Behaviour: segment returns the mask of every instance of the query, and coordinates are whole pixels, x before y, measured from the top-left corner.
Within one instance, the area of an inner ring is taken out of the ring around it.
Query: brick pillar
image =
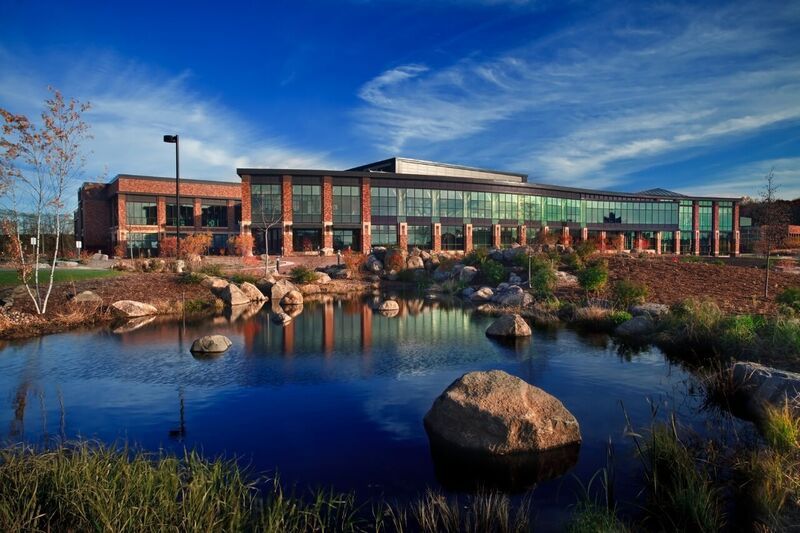
[[[549,232],[549,227],[545,225],[541,228],[541,232],[543,236],[546,236]]]
[[[635,252],[641,252],[642,250],[642,240],[643,236],[641,231],[637,231],[636,233],[635,231],[635,238],[634,236],[635,241],[633,244],[633,248]]]
[[[712,247],[711,252],[712,256],[718,256],[720,248],[719,216],[719,204],[715,200],[712,204]]]
[[[491,227],[493,228],[492,237],[492,246],[495,248],[501,248],[501,227],[499,224],[495,224]]]
[[[658,231],[655,234],[656,240],[656,244],[655,251],[656,255],[661,255],[662,253],[662,232]]]
[[[405,251],[408,247],[408,223],[403,222],[398,225],[398,232],[399,230],[398,239],[398,247]]]
[[[193,211],[194,227],[196,231],[202,229],[202,203],[200,198],[194,198],[193,205]]]
[[[526,245],[527,241],[527,228],[524,224],[518,226],[518,243],[523,246]]]
[[[249,175],[242,175],[242,182],[242,233],[245,233],[244,227],[247,226],[249,232],[249,227],[252,222],[252,216],[251,179]]]
[[[166,224],[166,199],[163,197],[158,197],[157,202],[157,223],[159,226],[159,230],[163,231]]]
[[[282,204],[283,245],[282,255],[293,255],[292,228],[293,213],[292,200],[292,177],[288,175],[281,176]]]
[[[361,246],[363,252],[368,252],[372,245],[371,240],[371,185],[370,178],[364,177],[361,181],[361,217],[362,227]]]
[[[733,240],[731,254],[734,257],[738,256],[740,252],[740,236],[739,213],[739,204],[734,202],[733,211],[733,215],[732,236]]]
[[[700,243],[699,220],[699,202],[695,200],[692,206],[692,214],[693,248],[693,255],[700,255]]]
[[[472,251],[474,247],[473,246],[473,224],[465,224],[464,233],[464,251],[468,253]]]
[[[562,240],[563,244],[568,245],[570,242],[570,230],[568,226],[563,226],[562,229]]]
[[[322,231],[323,239],[322,246],[323,250],[322,250],[325,255],[331,254],[333,249],[333,228],[331,223],[326,222],[322,224]]]
[[[441,223],[434,223],[432,229],[432,251],[437,252],[441,251]]]
[[[605,252],[607,248],[606,244],[607,236],[605,231],[600,231],[599,236],[600,241],[599,244],[599,249],[601,252]]]
[[[680,255],[681,251],[681,232],[680,230],[676,230],[673,234],[674,246],[674,252],[676,255]]]
[[[322,227],[323,241],[322,243],[323,253],[332,253],[333,247],[333,235],[332,231],[333,219],[333,181],[331,176],[323,176],[322,181]]]
[[[586,241],[588,240],[588,228],[584,227],[585,228],[581,228],[581,241],[585,242]]]

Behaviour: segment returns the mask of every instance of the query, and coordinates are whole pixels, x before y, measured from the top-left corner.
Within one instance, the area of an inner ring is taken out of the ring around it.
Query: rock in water
[[[496,337],[525,337],[533,335],[530,327],[520,315],[515,314],[501,316],[493,322],[486,331],[486,335]]]
[[[280,303],[286,294],[292,291],[296,291],[299,293],[298,287],[291,282],[285,279],[281,279],[273,284],[270,289],[271,293],[270,295],[271,299],[274,303]]]
[[[258,289],[256,285],[248,282],[243,282],[239,287],[242,292],[251,302],[258,302],[266,300],[266,298],[262,292]]]
[[[153,305],[130,300],[123,300],[112,303],[111,308],[115,315],[125,318],[131,318],[155,315],[159,312],[157,310]]]
[[[280,301],[280,304],[286,306],[294,306],[303,304],[303,297],[302,293],[298,290],[291,290],[284,294]]]
[[[194,353],[218,353],[225,352],[233,344],[228,337],[221,335],[209,335],[196,339],[193,343],[190,351]]]
[[[431,438],[441,444],[452,446],[459,450],[494,455],[543,451],[580,443],[581,436],[578,422],[557,398],[503,371],[468,372],[449,386],[434,402],[424,419],[425,428]]]
[[[250,298],[243,293],[237,286],[230,282],[221,292],[219,296],[226,304],[231,306],[248,304],[251,302]]]

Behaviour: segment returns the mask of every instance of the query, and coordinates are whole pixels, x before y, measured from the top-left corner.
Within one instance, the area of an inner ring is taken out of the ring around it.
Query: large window
[[[181,203],[180,212],[180,225],[186,227],[194,226],[194,217],[193,206],[191,203],[187,204]],[[169,226],[176,226],[175,209],[175,203],[171,204],[166,204],[166,224]]]
[[[333,222],[345,224],[358,224],[361,220],[361,195],[359,186],[341,186],[335,185],[333,188]]]
[[[473,226],[472,233],[473,248],[487,248],[492,246],[492,230],[491,226]]]
[[[473,192],[470,194],[469,209],[469,216],[475,218],[492,219],[492,208],[491,193],[483,192]]]
[[[372,187],[371,190],[371,214],[374,216],[397,216],[397,188]]]
[[[297,252],[310,252],[319,250],[321,246],[321,230],[317,229],[301,229],[295,228],[292,235],[293,241],[293,249]]]
[[[152,201],[128,201],[126,204],[126,220],[129,225],[157,225],[157,205],[155,199]]]
[[[519,204],[517,195],[505,193],[499,193],[497,197],[496,214],[495,218],[507,220],[518,220],[518,206]]]
[[[732,231],[733,227],[733,207],[731,202],[720,202],[718,210],[719,212],[719,229],[722,233],[722,231]]]
[[[252,222],[258,224],[275,222],[280,218],[282,210],[282,200],[281,185],[277,184],[253,184],[251,187],[251,198]]]
[[[523,216],[526,222],[537,221],[542,221],[542,198],[537,196],[523,196]]]
[[[360,249],[360,231],[355,229],[333,229],[333,247],[335,251],[344,250],[356,250]]]
[[[228,227],[227,205],[219,203],[204,202],[201,207],[202,217],[202,227]]]
[[[372,237],[371,241],[373,246],[382,246],[389,247],[397,245],[397,225],[372,225]]]
[[[693,231],[693,208],[692,201],[681,200],[679,206],[679,229],[683,232],[689,232]]]
[[[431,190],[425,189],[408,189],[405,191],[406,195],[405,212],[406,216],[429,217],[432,215],[432,199]]]
[[[567,222],[580,223],[581,221],[581,200],[573,199],[568,199],[564,201],[565,207],[565,219]]]
[[[514,226],[501,226],[501,245],[505,247],[509,247],[513,244],[518,242],[518,228]]]
[[[464,210],[463,193],[460,191],[443,191],[445,190],[439,192],[439,217],[463,218]]]
[[[702,232],[707,231],[711,231],[713,227],[713,210],[711,201],[699,201],[699,230]]]
[[[564,221],[562,206],[562,198],[557,198],[545,197],[545,218],[547,223],[560,222]]]
[[[431,225],[408,225],[408,247],[416,247],[424,249],[431,249]]]
[[[464,239],[463,226],[447,225],[443,225],[441,228],[441,246],[442,250],[464,250]]]
[[[321,222],[321,209],[322,205],[321,196],[321,185],[293,185],[292,189],[293,223],[317,223]]]
[[[677,226],[679,218],[677,204],[671,201],[663,202],[629,202],[606,200],[585,200],[583,218],[582,222],[598,224],[628,224],[651,225],[664,225]],[[566,208],[568,220],[577,221],[580,217],[580,206],[570,205],[573,200],[568,200]],[[691,202],[689,202],[689,223],[691,227]]]
[[[154,256],[157,255],[158,245],[158,233],[144,233],[130,232],[127,237],[127,252],[130,257]]]

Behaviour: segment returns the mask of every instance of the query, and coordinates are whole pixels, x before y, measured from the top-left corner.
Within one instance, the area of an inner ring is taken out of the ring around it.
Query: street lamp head
[[[178,135],[164,135],[162,140],[166,143],[177,143],[178,139]]]

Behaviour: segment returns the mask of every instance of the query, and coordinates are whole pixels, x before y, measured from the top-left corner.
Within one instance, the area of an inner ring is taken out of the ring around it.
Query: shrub
[[[441,284],[442,292],[446,294],[456,294],[462,291],[468,285],[464,282],[460,281],[456,279],[450,279],[445,281]]]
[[[613,290],[613,297],[616,306],[622,309],[628,309],[633,305],[641,304],[646,301],[648,294],[648,290],[646,286],[640,283],[626,280],[621,280],[615,283]]]
[[[176,257],[177,247],[177,237],[172,237],[167,236],[159,239],[158,248],[159,246],[159,256],[161,257],[172,258]]]
[[[210,263],[206,263],[199,268],[198,272],[211,276],[218,277],[223,277],[223,270],[221,265],[217,264]]]
[[[200,273],[192,272],[186,272],[182,274],[177,278],[178,283],[185,284],[198,284],[202,281],[203,277]]]
[[[787,398],[782,407],[766,406],[762,430],[765,438],[771,447],[779,451],[788,452],[794,451],[800,448],[800,418],[794,416],[793,411]]]
[[[192,255],[206,255],[212,242],[212,237],[211,233],[194,233],[181,240],[181,256]]]
[[[540,298],[546,298],[552,295],[556,287],[557,280],[555,270],[551,261],[543,257],[537,256],[531,258],[531,266],[530,285],[535,294]]]
[[[575,252],[581,260],[585,260],[597,251],[597,247],[596,243],[592,240],[584,240],[574,246]]]
[[[406,266],[405,263],[404,255],[400,249],[395,249],[393,252],[387,251],[385,258],[384,267],[387,271],[392,271],[399,272],[405,269]]]
[[[366,262],[366,257],[364,254],[348,249],[341,253],[342,260],[345,266],[351,271],[354,276],[359,276]]]
[[[581,269],[577,275],[580,286],[587,292],[598,292],[604,288],[608,279],[608,267],[606,262],[598,262]]]
[[[577,271],[584,267],[584,263],[581,257],[576,253],[565,254],[565,255],[561,257],[561,263],[569,270],[573,271]]]
[[[627,321],[632,319],[632,315],[626,311],[615,310],[608,315],[608,319],[610,323],[614,326],[619,325]]]
[[[488,250],[485,248],[476,248],[464,257],[463,263],[468,266],[473,266],[478,267],[483,264],[489,259]]]
[[[250,254],[252,254],[254,243],[252,234],[245,234],[241,235],[237,235],[228,239],[228,246],[232,255],[244,256]]]
[[[290,272],[290,276],[293,282],[301,284],[310,283],[316,281],[317,277],[317,272],[307,267],[303,266],[297,266],[292,268]]]
[[[727,317],[721,320],[718,329],[718,341],[725,350],[734,354],[739,355],[754,344],[758,337],[758,331],[763,326],[765,321],[762,317],[751,315],[737,315]]]
[[[506,271],[502,264],[492,259],[488,259],[482,264],[481,264],[479,269],[482,276],[485,281],[493,285],[496,285],[502,282],[506,276]]]
[[[229,280],[237,284],[239,284],[247,282],[253,284],[254,284],[260,279],[256,276],[249,274],[237,273],[229,276]]]
[[[591,501],[586,501],[578,504],[566,527],[567,533],[624,533],[630,530],[617,517],[614,510]]]
[[[800,313],[800,287],[789,287],[779,294],[776,299],[777,302],[786,306]]]

